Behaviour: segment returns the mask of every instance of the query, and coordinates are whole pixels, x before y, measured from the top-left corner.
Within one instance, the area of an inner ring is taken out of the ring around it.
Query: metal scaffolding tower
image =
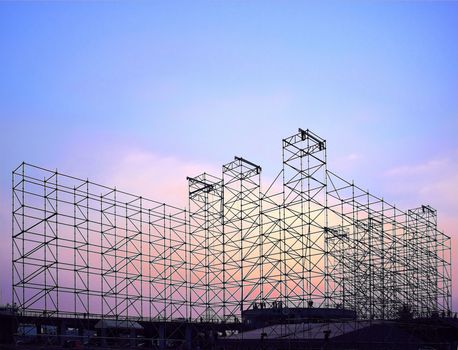
[[[437,229],[437,212],[429,206],[403,211],[327,170],[326,141],[310,131],[300,129],[297,133],[283,140],[283,167],[274,182],[264,190],[261,186],[261,166],[240,157],[224,165],[220,176],[205,174],[189,177],[189,209],[182,209],[36,166],[24,163],[12,172],[12,199],[13,301],[20,312],[33,312],[49,316],[97,317],[104,319],[154,320],[164,322],[183,320],[190,322],[227,323],[242,321],[243,312],[256,307],[297,308],[336,308],[356,311],[359,319],[394,319],[403,310],[409,309],[415,318],[451,312],[451,253],[450,238]]]

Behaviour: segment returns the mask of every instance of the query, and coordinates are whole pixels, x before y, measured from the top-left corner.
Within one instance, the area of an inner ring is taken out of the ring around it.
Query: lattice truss
[[[86,317],[127,318],[170,321],[176,319],[224,322],[239,322],[244,311],[256,303],[266,307],[334,307],[356,310],[360,319],[388,319],[398,317],[400,310],[410,310],[414,316],[427,316],[451,310],[451,239],[437,229],[437,212],[428,205],[405,212],[327,170],[326,141],[308,130],[299,129],[298,133],[283,140],[283,167],[272,184],[263,191],[261,187],[261,166],[240,157],[223,166],[221,176],[205,174],[189,178],[189,210],[178,208],[70,176],[24,163],[14,170],[12,179],[13,213],[13,300],[20,310],[40,312],[49,315],[69,314]]]

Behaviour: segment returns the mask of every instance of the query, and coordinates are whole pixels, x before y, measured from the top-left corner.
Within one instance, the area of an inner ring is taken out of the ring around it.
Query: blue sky
[[[210,169],[215,172],[235,155],[246,157],[264,166],[266,182],[281,168],[281,139],[295,132],[298,127],[309,128],[328,141],[329,168],[404,209],[428,203],[439,210],[439,226],[455,238],[458,233],[458,18],[458,2],[448,1],[348,1],[344,2],[246,1],[49,1],[0,2],[0,237],[2,242],[0,267],[2,302],[8,299],[10,288],[10,171],[23,161],[37,164],[179,205],[186,202],[185,177]]]

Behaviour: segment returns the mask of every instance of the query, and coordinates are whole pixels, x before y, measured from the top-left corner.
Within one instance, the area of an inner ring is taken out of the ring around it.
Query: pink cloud
[[[425,162],[416,164],[408,164],[389,169],[384,172],[382,178],[386,193],[394,196],[396,200],[400,200],[403,205],[414,206],[417,204],[430,204],[438,210],[439,214],[454,215],[458,212],[458,151],[450,154],[446,157],[431,159]],[[458,225],[458,217],[453,229],[455,232]]]
[[[146,197],[153,200],[176,206],[183,207],[188,206],[187,199],[188,186],[186,176],[194,176],[199,174],[205,172],[218,176],[221,170],[211,165],[191,162],[172,156],[165,156],[142,150],[131,150],[122,156],[117,162],[117,166],[113,168],[104,176],[107,186],[116,185],[117,189]]]

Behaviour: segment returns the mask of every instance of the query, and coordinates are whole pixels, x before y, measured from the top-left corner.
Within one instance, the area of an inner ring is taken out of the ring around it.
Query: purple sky
[[[309,128],[328,141],[329,169],[404,209],[429,204],[438,210],[439,227],[454,238],[458,235],[458,48],[457,40],[458,2],[423,1],[325,2],[210,1],[176,2],[117,1],[27,2],[0,2],[0,274],[1,304],[11,300],[11,170],[23,161],[47,167],[170,203],[184,206],[186,202],[186,176],[205,171],[216,172],[236,154],[263,165],[265,185],[281,167],[281,139],[295,132],[298,127]],[[454,268],[455,291],[458,286],[458,269]],[[455,292],[454,305],[458,306],[458,296]],[[458,255],[454,239],[455,263]]]

